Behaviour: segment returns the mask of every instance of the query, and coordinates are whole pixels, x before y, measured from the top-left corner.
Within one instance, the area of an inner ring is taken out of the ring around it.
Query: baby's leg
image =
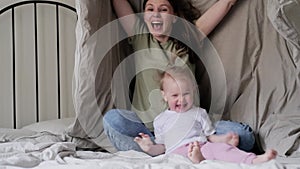
[[[237,134],[233,133],[228,133],[224,135],[225,139],[225,143],[235,146],[237,146],[239,143],[239,136]]]
[[[209,137],[209,141],[215,143],[225,143],[229,144],[233,146],[237,146],[239,143],[239,136],[237,134],[230,132],[230,133],[219,135],[210,135]]]
[[[204,158],[200,150],[200,145],[198,141],[196,141],[194,142],[189,144],[188,154],[188,158],[194,163],[199,163],[204,160]]]
[[[273,159],[277,156],[277,152],[275,150],[271,149],[272,150],[267,150],[264,154],[260,155],[259,155],[255,158],[253,159],[252,163],[255,164],[261,163],[269,161]]]
[[[228,162],[241,163],[252,164],[254,159],[257,157],[254,153],[249,153],[241,150],[234,146],[230,145],[226,143],[214,143],[208,142],[202,146],[201,149],[201,153],[202,153],[204,158],[208,160],[220,160]]]

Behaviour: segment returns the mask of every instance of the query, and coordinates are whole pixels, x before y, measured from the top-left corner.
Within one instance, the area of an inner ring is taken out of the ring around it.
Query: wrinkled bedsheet
[[[13,168],[55,168],[74,169],[79,168],[81,169],[86,168],[90,169],[93,168],[114,169],[123,168],[132,169],[169,169],[179,168],[192,169],[204,169],[219,168],[242,169],[284,169],[282,165],[274,160],[258,165],[250,165],[229,163],[218,161],[212,161],[208,160],[204,161],[199,164],[193,164],[187,159],[178,155],[171,155],[169,156],[163,155],[155,157],[151,157],[141,152],[131,151],[119,152],[114,154],[101,152],[83,151],[75,151],[74,144],[66,142],[59,142],[55,143],[45,142],[40,143],[24,142],[9,142],[11,143],[1,144],[1,148],[0,167]]]
[[[12,141],[0,143],[0,166],[6,165],[11,166],[16,166],[28,168],[29,167],[34,167],[38,165],[43,161],[54,160],[58,158],[62,158],[66,156],[74,155],[76,150],[76,144],[71,142],[67,142],[61,135],[56,135],[46,132],[42,132],[34,135],[23,137],[18,138]]]
[[[256,165],[237,164],[219,161],[207,160],[204,161],[199,164],[192,164],[192,162],[186,158],[182,156],[174,154],[172,155],[161,155],[156,157],[152,157],[142,152],[130,151],[123,151],[115,153],[111,153],[96,151],[81,151],[77,149],[75,142],[71,142],[67,135],[63,134],[54,134],[50,132],[37,132],[21,129],[0,129],[1,134],[4,138],[0,144],[0,168],[12,168],[16,169],[25,168],[42,168],[40,169],[51,168],[74,169],[78,168],[82,169],[85,168],[89,169],[93,168],[114,169],[118,168],[137,169],[169,169],[179,168],[190,169],[206,169],[219,168],[242,169],[284,169],[284,167],[293,168],[297,169],[297,161],[287,164],[285,163],[285,159],[280,159],[272,160],[268,162]],[[8,139],[8,138],[16,137],[13,139]]]

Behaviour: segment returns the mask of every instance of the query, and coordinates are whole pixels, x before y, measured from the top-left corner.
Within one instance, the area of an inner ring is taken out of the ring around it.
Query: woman
[[[134,62],[135,60],[136,78],[132,104],[132,111],[120,110],[111,110],[106,113],[103,120],[104,130],[114,146],[119,150],[134,150],[141,151],[140,147],[132,140],[140,133],[144,133],[149,135],[153,140],[153,120],[159,113],[166,109],[166,105],[159,104],[162,99],[159,92],[159,82],[154,79],[164,68],[171,64],[188,65],[195,72],[195,65],[200,60],[196,58],[194,53],[182,42],[191,39],[190,32],[184,29],[186,24],[179,17],[183,18],[190,22],[194,23],[199,31],[205,35],[209,34],[222,19],[230,9],[236,0],[220,0],[216,3],[201,16],[199,11],[190,4],[189,0],[145,0],[143,7],[145,14],[141,18],[135,14],[130,4],[127,0],[112,0],[114,8],[122,26],[129,37],[129,41],[136,52]],[[216,134],[224,134],[228,132],[236,132],[240,137],[240,149],[249,150],[253,147],[254,141],[254,136],[249,126],[243,124],[226,121],[220,121],[216,127]]]

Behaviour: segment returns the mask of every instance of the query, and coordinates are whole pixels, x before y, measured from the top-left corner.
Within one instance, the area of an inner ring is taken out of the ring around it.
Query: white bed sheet
[[[170,156],[163,155],[155,157],[150,157],[143,153],[132,151],[120,152],[116,154],[105,153],[101,152],[78,151],[72,156],[68,156],[61,158],[57,157],[53,160],[47,160],[42,162],[34,168],[49,169],[85,169],[85,168],[89,169],[93,168],[102,169],[152,169],[192,169],[210,169],[214,168],[239,169],[284,169],[284,166],[279,163],[275,160],[270,161],[262,164],[254,165],[238,164],[219,161],[206,160],[198,164],[193,164],[187,159],[181,156],[177,155],[168,155]],[[7,166],[7,168],[23,168],[21,167],[11,166]]]
[[[75,143],[67,142],[65,138],[60,135],[55,135],[51,133],[47,132],[42,132],[29,136],[25,136],[18,138],[13,141],[1,143],[0,146],[0,166],[15,166],[29,168],[34,167],[38,165],[43,161],[54,160],[59,157],[62,158],[65,156],[68,156],[76,153],[76,147]]]
[[[284,166],[276,160],[272,160],[263,164],[255,165],[238,164],[219,161],[206,160],[198,164],[193,164],[188,159],[178,155],[162,155],[155,157],[150,157],[144,153],[133,151],[129,151],[119,152],[114,154],[110,153],[86,151],[76,151],[76,144],[69,142],[64,142],[61,136],[54,135],[50,133],[44,132],[34,136],[20,139],[17,141],[4,143],[0,144],[0,167],[11,168],[34,168],[49,169],[53,168],[58,169],[74,169],[78,168],[82,169],[87,168],[92,169],[90,168],[116,169],[120,168],[133,169],[172,169],[176,168],[181,169],[204,169],[219,168],[242,169],[284,169]]]
[[[278,158],[262,164],[256,165],[251,165],[230,163],[219,161],[214,161],[206,160],[198,164],[193,164],[188,159],[178,155],[162,155],[155,157],[151,157],[146,154],[141,152],[131,151],[118,152],[114,154],[110,153],[87,151],[76,151],[76,146],[79,145],[75,142],[70,142],[70,138],[62,131],[70,124],[70,120],[61,119],[63,120],[50,121],[33,124],[22,129],[0,129],[0,135],[3,140],[0,146],[0,169],[5,168],[34,168],[49,169],[53,168],[58,169],[76,169],[93,168],[114,169],[118,168],[127,169],[175,169],[209,169],[213,168],[240,169],[300,169],[299,159]],[[32,131],[29,129],[34,129],[37,131]]]

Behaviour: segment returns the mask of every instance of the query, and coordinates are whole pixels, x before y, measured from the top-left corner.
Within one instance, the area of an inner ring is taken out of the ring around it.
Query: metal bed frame
[[[46,1],[48,0],[38,1],[31,0],[27,1],[24,1],[13,4],[6,7],[0,10],[0,15],[8,11],[11,11],[11,16],[12,26],[11,24],[12,32],[12,36],[11,34],[12,42],[12,71],[13,81],[12,83],[13,87],[12,95],[13,93],[12,99],[13,97],[13,128],[17,128],[17,124],[16,103],[16,68],[15,64],[16,54],[16,45],[15,38],[16,40],[15,25],[15,8],[25,5],[31,4],[33,5],[34,13],[34,38],[35,44],[34,42],[35,66],[35,87],[36,93],[35,91],[36,98],[35,103],[36,101],[36,122],[39,122],[39,86],[39,82],[38,75],[39,77],[38,66],[38,31],[37,26],[38,22],[37,17],[37,12],[38,4],[45,4],[54,5],[56,8],[56,21],[56,45],[57,69],[57,87],[58,85],[57,92],[58,96],[57,100],[58,100],[57,106],[58,104],[57,111],[57,118],[60,119],[61,117],[61,108],[60,101],[61,97],[60,90],[60,51],[59,47],[60,43],[59,26],[59,18],[60,20],[59,8],[64,8],[68,9],[73,12],[76,13],[76,9],[73,7],[59,2],[53,1]]]

